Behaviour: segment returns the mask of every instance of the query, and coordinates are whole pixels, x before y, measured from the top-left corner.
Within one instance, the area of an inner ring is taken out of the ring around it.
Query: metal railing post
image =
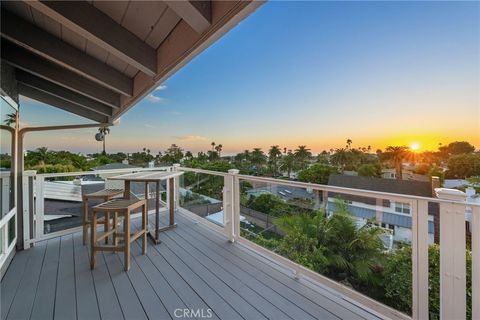
[[[224,221],[224,227],[225,233],[227,237],[230,242],[234,242],[239,236],[240,232],[240,216],[239,185],[239,181],[236,176],[240,171],[236,169],[230,169],[227,176],[224,177],[223,201]]]
[[[465,228],[465,213],[466,205],[457,203],[466,201],[466,194],[460,190],[437,188],[435,191],[439,199],[452,200],[451,203],[440,202],[440,304],[440,319],[466,319],[466,251]]]

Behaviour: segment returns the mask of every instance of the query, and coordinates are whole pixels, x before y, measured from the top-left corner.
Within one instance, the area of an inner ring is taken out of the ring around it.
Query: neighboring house
[[[428,182],[430,181],[430,177],[428,176],[415,173],[413,171],[406,169],[405,168],[402,172],[402,180],[411,181],[417,181]],[[380,176],[384,179],[396,179],[396,170],[394,169],[383,169],[382,172],[382,176]]]
[[[96,171],[103,170],[113,170],[124,169],[128,169],[139,168],[136,166],[130,165],[126,163],[109,163],[111,164],[107,164],[92,168]]]
[[[448,188],[452,189],[464,187],[470,184],[467,180],[463,179],[445,179],[443,185],[444,188]]]
[[[354,196],[337,193],[329,193],[327,209],[328,212],[333,212],[335,204],[335,198],[339,197],[347,201],[350,210],[359,224],[364,224],[370,219],[374,219],[383,227],[392,230],[393,238],[394,241],[405,241],[410,242],[412,237],[411,230],[412,220],[411,213],[411,209],[408,203],[397,202],[384,199],[377,199],[366,197]],[[330,175],[328,184],[334,186],[375,191],[428,197],[432,197],[433,193],[432,184],[429,182],[387,179],[368,177],[337,175]],[[438,207],[432,204],[429,207],[428,227],[429,237],[429,243],[434,243],[434,217],[438,211]]]

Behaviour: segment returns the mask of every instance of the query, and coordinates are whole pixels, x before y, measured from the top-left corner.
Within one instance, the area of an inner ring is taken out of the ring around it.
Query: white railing
[[[480,319],[480,203],[466,202],[466,195],[461,192],[452,195],[448,190],[438,190],[437,194],[438,198],[431,198],[388,193],[346,188],[261,177],[256,177],[238,174],[238,170],[230,170],[228,174],[224,174],[224,206],[225,232],[228,239],[233,242],[247,243],[270,258],[289,266],[294,276],[312,278],[330,286],[356,301],[391,318],[406,318],[406,315],[333,281],[251,242],[240,237],[240,181],[245,181],[309,189],[323,195],[322,199],[328,199],[328,193],[333,193],[350,195],[408,203],[411,209],[412,225],[412,315],[412,319],[429,319],[429,313],[428,216],[428,202],[439,204],[440,222],[440,313],[441,319],[465,319],[467,302],[466,285],[466,246],[465,213],[467,209],[472,211],[471,227],[472,241],[472,319]],[[202,173],[219,174],[202,170],[194,170]]]
[[[328,193],[343,194],[408,203],[411,209],[412,231],[411,245],[412,249],[412,319],[428,319],[429,315],[428,202],[439,204],[440,224],[440,311],[441,319],[466,319],[466,302],[465,209],[472,210],[471,224],[472,276],[472,311],[473,319],[480,319],[480,204],[467,202],[463,193],[454,195],[439,191],[438,198],[430,198],[346,188],[261,177],[240,175],[238,170],[232,169],[228,173],[173,166],[175,167],[125,169],[67,173],[41,174],[35,175],[35,193],[34,238],[30,241],[36,241],[60,235],[62,233],[44,234],[44,179],[69,176],[99,175],[154,170],[179,170],[224,177],[223,206],[224,231],[226,238],[230,241],[254,250],[268,259],[291,270],[294,277],[323,284],[342,294],[344,298],[367,307],[384,317],[395,319],[408,319],[408,316],[309,269],[241,237],[240,232],[240,181],[246,181],[274,185],[279,185],[312,190],[324,199],[328,199]],[[177,180],[174,192],[178,195],[180,186]],[[32,179],[31,175],[25,179]],[[30,207],[24,204],[24,208]]]
[[[30,190],[24,193],[23,202],[24,200],[24,236],[25,248],[28,248],[31,243],[33,243],[76,231],[81,227],[72,228],[55,232],[45,233],[44,227],[45,219],[45,199],[68,200],[66,201],[80,202],[82,199],[79,185],[50,182],[47,180],[64,177],[95,176],[101,176],[106,177],[117,174],[138,172],[143,171],[173,170],[173,167],[155,167],[153,168],[135,168],[104,170],[98,170],[74,172],[57,173],[37,174],[33,172],[25,171],[24,178],[24,190]],[[34,179],[33,189],[29,189],[29,179]],[[35,202],[33,213],[29,211],[31,201]],[[33,232],[30,232],[30,222],[34,222]],[[138,196],[144,196],[143,194]]]

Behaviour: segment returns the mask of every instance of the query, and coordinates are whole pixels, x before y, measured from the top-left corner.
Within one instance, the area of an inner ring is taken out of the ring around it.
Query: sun
[[[410,145],[410,149],[414,151],[418,151],[420,149],[420,145],[417,143],[413,143]]]

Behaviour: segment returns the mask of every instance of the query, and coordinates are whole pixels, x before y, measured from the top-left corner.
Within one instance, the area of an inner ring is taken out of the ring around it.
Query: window
[[[395,202],[395,212],[405,214],[410,214],[410,207],[408,203]]]

